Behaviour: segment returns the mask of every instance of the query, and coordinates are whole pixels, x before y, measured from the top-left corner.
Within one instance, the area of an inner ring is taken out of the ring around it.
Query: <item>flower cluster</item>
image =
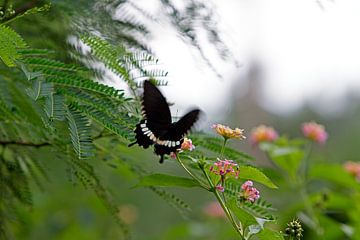
[[[212,172],[217,175],[223,176],[224,177],[227,175],[232,175],[236,177],[234,178],[237,178],[239,173],[238,164],[237,164],[232,160],[226,160],[228,159],[222,160],[218,159],[210,168],[210,172]]]
[[[304,136],[309,139],[313,141],[321,144],[325,143],[328,137],[328,135],[323,125],[318,124],[314,122],[308,122],[302,124],[302,131]]]
[[[185,137],[182,144],[181,143],[181,147],[178,149],[177,150],[178,152],[187,151],[193,151],[195,148],[195,144],[194,146],[191,139]],[[171,152],[170,155],[171,158],[176,159],[176,154],[175,152]]]
[[[260,125],[252,130],[251,133],[250,137],[250,141],[252,145],[256,145],[261,142],[269,142],[273,141],[278,138],[278,134],[274,129],[274,128],[263,125]]]
[[[253,186],[253,182],[249,180],[245,182],[241,187],[242,190],[240,194],[240,198],[245,201],[249,201],[253,203],[254,202],[260,197],[260,192],[254,187]]]
[[[302,232],[304,231],[302,228],[301,224],[300,224],[299,220],[294,220],[287,224],[288,227],[285,229],[285,233],[292,237],[293,237],[298,240],[300,240],[302,236]]]
[[[357,180],[360,181],[360,163],[352,162],[346,162],[344,165],[344,169],[351,174],[356,177]]]
[[[237,139],[244,139],[246,138],[243,133],[244,130],[239,128],[231,129],[230,127],[222,125],[223,124],[213,124],[212,127],[218,134],[222,136],[226,139],[234,138]]]
[[[224,192],[225,189],[224,186],[223,187],[221,183],[220,183],[215,187],[217,191],[222,192]]]
[[[182,144],[181,145],[181,150],[186,151],[193,151],[195,149],[195,145],[193,145],[192,140],[188,138],[184,138],[184,140]]]

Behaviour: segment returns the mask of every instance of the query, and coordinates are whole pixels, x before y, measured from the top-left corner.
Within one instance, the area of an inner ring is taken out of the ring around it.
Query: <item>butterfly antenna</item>
[[[130,147],[136,144],[138,142],[136,141],[134,142],[129,144],[128,147]]]

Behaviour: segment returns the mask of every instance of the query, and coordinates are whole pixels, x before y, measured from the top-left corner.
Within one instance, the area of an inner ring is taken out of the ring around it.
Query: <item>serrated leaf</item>
[[[258,169],[254,167],[248,166],[241,166],[239,167],[240,171],[239,178],[242,179],[248,180],[252,180],[256,182],[260,183],[270,188],[277,188],[277,186],[263,173]]]
[[[144,177],[140,179],[140,182],[135,186],[137,187],[152,186],[157,186],[166,187],[170,186],[185,187],[198,187],[200,186],[198,182],[192,179],[181,177],[164,174],[153,174]]]

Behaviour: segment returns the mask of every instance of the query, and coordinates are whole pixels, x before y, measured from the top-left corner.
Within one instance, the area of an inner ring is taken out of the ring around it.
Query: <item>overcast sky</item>
[[[169,86],[163,89],[170,101],[174,101],[178,104],[179,108],[196,105],[201,107],[211,114],[221,113],[234,83],[246,75],[250,63],[255,59],[263,66],[263,75],[265,82],[260,98],[263,106],[276,113],[287,113],[296,110],[305,102],[312,102],[316,108],[326,111],[335,112],[341,110],[346,104],[344,96],[350,92],[357,95],[360,91],[360,1],[356,0],[321,1],[321,7],[316,0],[224,0],[214,1],[218,14],[214,19],[218,21],[226,43],[234,53],[237,59],[242,66],[238,68],[231,62],[220,62],[215,55],[210,55],[211,59],[223,75],[223,79],[219,79],[206,65],[193,50],[179,39],[167,26],[156,27],[157,34],[150,44],[162,63],[161,67],[169,71]],[[239,89],[235,89],[239,95],[243,94],[246,87],[238,84]]]

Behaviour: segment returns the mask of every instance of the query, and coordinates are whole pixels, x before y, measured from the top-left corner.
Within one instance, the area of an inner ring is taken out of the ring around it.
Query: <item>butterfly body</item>
[[[143,119],[135,127],[136,141],[128,146],[136,144],[144,148],[148,148],[149,146],[154,145],[154,153],[160,156],[160,163],[164,162],[164,155],[168,155],[172,152],[176,152],[176,150],[180,148],[184,140],[184,137],[199,117],[200,111],[199,109],[194,109],[182,117],[179,121],[172,123],[170,110],[165,98],[157,88],[156,86],[149,81],[144,81],[144,90],[142,106]]]

